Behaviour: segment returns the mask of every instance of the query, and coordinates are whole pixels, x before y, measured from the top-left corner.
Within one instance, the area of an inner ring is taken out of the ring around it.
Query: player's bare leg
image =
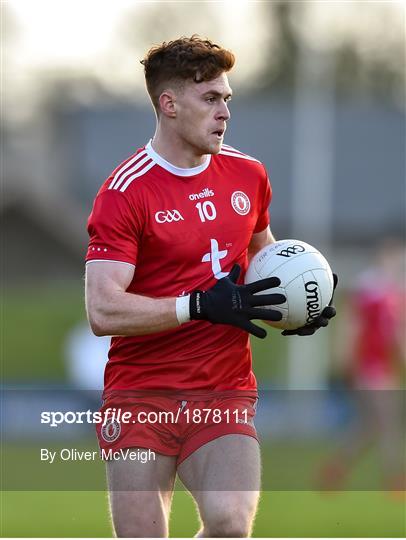
[[[178,469],[179,476],[183,483],[191,492],[197,502],[203,526],[198,536],[205,537],[246,537],[250,535],[259,499],[260,479],[260,454],[258,442],[254,438],[244,435],[225,435],[202,446],[181,464]]]
[[[155,453],[156,459],[144,463],[128,460],[114,460],[107,462],[107,474],[111,512],[114,529],[117,537],[167,537],[169,516],[174,482],[176,471],[176,458]]]

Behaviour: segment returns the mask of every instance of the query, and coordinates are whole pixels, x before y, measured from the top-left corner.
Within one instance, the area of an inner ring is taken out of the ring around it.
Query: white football
[[[266,278],[275,276],[279,278],[281,282],[280,286],[256,294],[280,293],[286,295],[286,303],[268,307],[282,312],[282,320],[275,322],[268,322],[274,327],[282,329],[295,329],[311,322],[320,315],[322,310],[329,304],[333,293],[333,276],[329,264],[323,255],[314,247],[300,240],[287,239],[278,241],[263,248],[253,257],[246,272],[245,283],[251,283]]]

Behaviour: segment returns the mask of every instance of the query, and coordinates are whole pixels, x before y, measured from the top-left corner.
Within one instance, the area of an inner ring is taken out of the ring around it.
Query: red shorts
[[[106,453],[133,447],[149,449],[157,453],[169,456],[177,456],[178,465],[199,448],[209,442],[226,434],[241,434],[253,437],[258,440],[257,432],[254,426],[257,398],[251,395],[247,396],[207,397],[207,399],[179,399],[175,396],[130,396],[118,391],[110,394],[100,409],[103,421],[97,424],[96,428],[100,449]]]

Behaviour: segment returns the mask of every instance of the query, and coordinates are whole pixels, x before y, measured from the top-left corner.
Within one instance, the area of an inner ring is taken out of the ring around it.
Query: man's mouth
[[[225,130],[223,129],[218,129],[220,130],[216,130],[212,133],[215,134],[219,139],[223,138],[223,137]]]

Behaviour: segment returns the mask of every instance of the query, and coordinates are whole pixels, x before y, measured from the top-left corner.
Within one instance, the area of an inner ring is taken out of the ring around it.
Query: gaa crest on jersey
[[[176,222],[184,219],[183,217],[178,210],[174,209],[173,210],[161,211],[156,212],[155,215],[155,220],[159,223],[167,223]]]
[[[251,205],[250,201],[248,197],[244,192],[240,191],[234,191],[231,196],[231,204],[235,212],[241,215],[247,215],[250,210]]]
[[[104,441],[108,443],[111,443],[117,440],[120,435],[121,431],[121,425],[115,418],[109,418],[106,422],[101,429],[101,435]]]

